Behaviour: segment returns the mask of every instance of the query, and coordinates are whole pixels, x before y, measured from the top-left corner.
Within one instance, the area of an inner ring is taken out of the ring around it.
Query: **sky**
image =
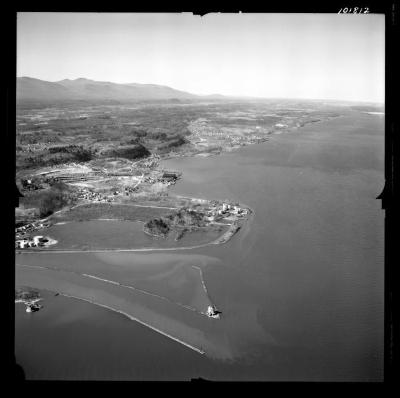
[[[376,102],[384,103],[385,47],[385,23],[383,14],[208,14],[202,17],[186,13],[143,14],[137,13],[34,13],[17,13],[17,76],[27,76],[49,81],[80,78],[119,83],[147,83],[164,85],[196,94],[215,94],[277,98],[305,98]]]

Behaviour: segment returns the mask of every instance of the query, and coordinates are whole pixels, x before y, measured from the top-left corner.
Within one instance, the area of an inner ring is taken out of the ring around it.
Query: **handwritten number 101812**
[[[365,14],[369,13],[369,8],[367,7],[363,7],[365,8],[359,7],[350,8],[344,7],[346,8],[341,8],[338,13],[365,13]]]

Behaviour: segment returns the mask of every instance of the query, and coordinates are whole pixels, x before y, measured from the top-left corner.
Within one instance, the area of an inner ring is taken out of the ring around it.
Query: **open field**
[[[77,221],[99,219],[114,219],[136,221],[141,221],[145,222],[154,217],[160,217],[171,212],[171,208],[151,207],[136,206],[131,204],[113,204],[103,203],[99,204],[93,203],[91,204],[85,204],[75,207],[69,211],[64,213],[56,214],[51,218],[52,222]]]

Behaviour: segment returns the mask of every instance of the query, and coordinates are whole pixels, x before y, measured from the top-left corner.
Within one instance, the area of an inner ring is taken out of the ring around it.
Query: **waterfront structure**
[[[208,305],[207,311],[206,313],[208,317],[219,319],[220,317],[220,311],[218,311],[214,305],[210,305],[209,307]]]

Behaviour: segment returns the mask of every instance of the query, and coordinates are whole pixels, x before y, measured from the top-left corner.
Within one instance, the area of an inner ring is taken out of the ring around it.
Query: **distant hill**
[[[96,102],[119,102],[165,100],[186,100],[207,98],[207,96],[199,96],[186,92],[177,90],[170,87],[160,85],[131,83],[129,84],[120,84],[109,82],[103,82],[80,78],[73,80],[66,79],[56,82],[50,82],[38,79],[27,77],[17,77],[17,104],[32,103],[36,102],[40,103],[71,102],[75,101]]]
[[[63,86],[57,83],[48,82],[37,79],[26,77],[17,78],[17,102],[20,100],[32,100],[41,99],[56,100],[60,99],[60,100],[68,98],[69,94],[69,90]]]

